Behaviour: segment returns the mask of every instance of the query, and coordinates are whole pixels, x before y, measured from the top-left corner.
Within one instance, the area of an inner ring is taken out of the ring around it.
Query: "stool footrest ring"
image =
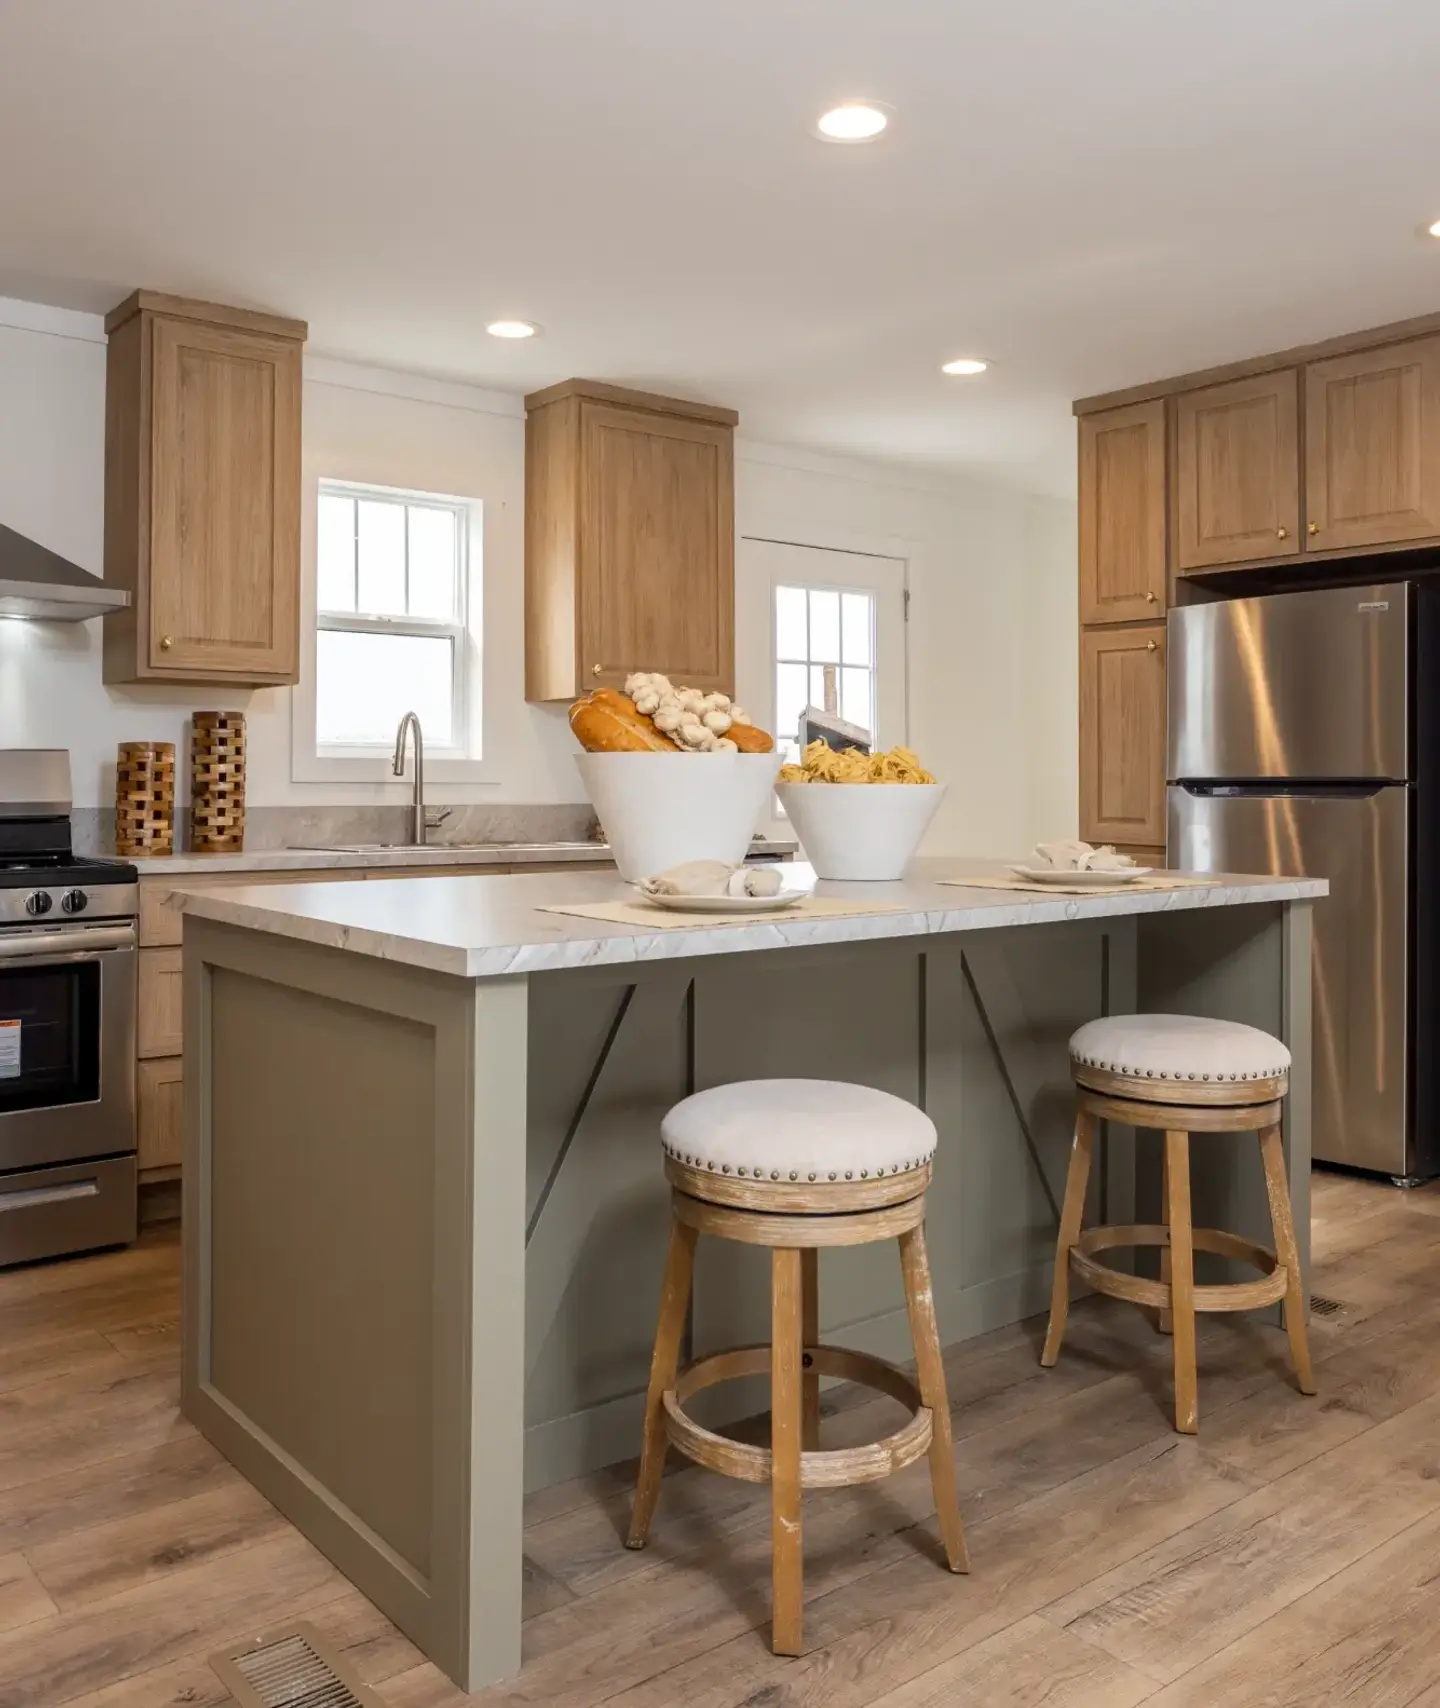
[[[1161,1310],[1171,1305],[1171,1288],[1164,1282],[1126,1274],[1096,1260],[1093,1254],[1106,1248],[1169,1247],[1171,1230],[1163,1225],[1124,1225],[1092,1228],[1081,1233],[1069,1253],[1070,1267],[1097,1292]],[[1194,1286],[1194,1310],[1202,1312],[1227,1312],[1259,1308],[1284,1299],[1289,1275],[1272,1250],[1257,1243],[1225,1231],[1195,1227],[1192,1233],[1193,1248],[1252,1264],[1263,1272],[1259,1281]]]
[[[834,1488],[881,1480],[919,1459],[930,1449],[934,1420],[915,1382],[897,1366],[872,1355],[837,1347],[817,1345],[804,1348],[807,1372],[850,1380],[883,1393],[909,1408],[913,1415],[901,1429],[877,1442],[843,1449],[804,1452],[801,1456],[801,1485],[805,1488]],[[692,1461],[734,1478],[762,1484],[771,1480],[770,1448],[740,1443],[705,1429],[686,1414],[682,1403],[694,1393],[734,1378],[770,1374],[772,1349],[766,1344],[725,1351],[695,1361],[679,1373],[674,1387],[663,1393],[666,1433],[670,1444]]]

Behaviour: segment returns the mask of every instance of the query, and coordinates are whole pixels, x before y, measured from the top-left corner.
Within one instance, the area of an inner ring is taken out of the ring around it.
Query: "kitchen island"
[[[903,884],[821,884],[820,891],[894,911],[652,931],[539,909],[629,895],[615,876],[592,873],[221,890],[182,895],[186,1016],[184,1410],[203,1432],[457,1682],[471,1690],[519,1669],[522,1492],[635,1453],[669,1216],[657,1134],[663,1110],[692,1090],[745,1077],[788,1075],[846,1078],[879,1086],[925,1106],[941,1132],[927,1225],[940,1330],[954,1342],[1044,1309],[1071,1123],[1066,1039],[1088,1017],[1142,1008],[1210,1014],[1255,1023],[1287,1039],[1295,1059],[1285,1134],[1302,1254],[1308,1249],[1311,901],[1327,891],[1322,881],[1232,878],[1204,888],[1085,897],[1017,893],[943,883],[998,868],[924,860]],[[820,1300],[824,1335],[890,1357],[908,1357],[904,1306],[893,1252],[874,1247],[826,1253]],[[693,1351],[764,1337],[768,1270],[742,1249],[702,1250],[693,1315]],[[1259,1159],[1240,1143],[1195,1147],[1196,1219],[1263,1239],[1269,1226]],[[1111,1129],[1096,1177],[1097,1213],[1112,1221],[1138,1220],[1158,1175],[1152,1137]]]

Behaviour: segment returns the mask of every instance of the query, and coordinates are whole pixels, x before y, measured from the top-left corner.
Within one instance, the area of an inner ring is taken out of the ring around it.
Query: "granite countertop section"
[[[364,869],[531,864],[570,864],[611,860],[609,845],[603,842],[538,841],[465,844],[430,843],[424,846],[400,845],[351,851],[290,847],[229,854],[190,853],[133,860],[142,877],[254,871]],[[765,842],[764,851],[780,859],[798,852],[797,841],[774,839]]]
[[[820,920],[774,915],[739,924],[654,931],[537,910],[547,904],[633,899],[631,888],[611,873],[535,874],[476,878],[454,877],[423,883],[306,886],[299,884],[176,894],[174,905],[197,917],[462,977],[479,978],[597,965],[979,930],[1029,924],[1319,898],[1329,893],[1325,880],[1228,876],[1215,885],[1084,897],[954,887],[936,880],[1005,872],[996,862],[933,858],[917,860],[909,877],[896,883],[816,882],[811,867],[799,863],[785,868],[786,885],[851,899],[871,899],[900,911]]]

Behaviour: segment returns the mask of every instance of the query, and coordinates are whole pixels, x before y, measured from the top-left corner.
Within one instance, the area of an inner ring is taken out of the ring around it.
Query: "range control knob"
[[[77,889],[68,890],[62,897],[60,905],[65,914],[77,914],[83,912],[88,905],[88,896],[85,891]]]
[[[53,897],[47,891],[32,892],[26,899],[25,904],[26,911],[33,916],[41,916],[50,912],[53,904]]]

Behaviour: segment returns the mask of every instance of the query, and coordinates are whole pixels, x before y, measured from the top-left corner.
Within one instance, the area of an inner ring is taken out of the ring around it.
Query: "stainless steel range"
[[[130,1241],[136,1232],[134,1049],[138,883],[135,867],[111,859],[77,857],[71,848],[69,755],[63,750],[0,750],[0,1266]]]

